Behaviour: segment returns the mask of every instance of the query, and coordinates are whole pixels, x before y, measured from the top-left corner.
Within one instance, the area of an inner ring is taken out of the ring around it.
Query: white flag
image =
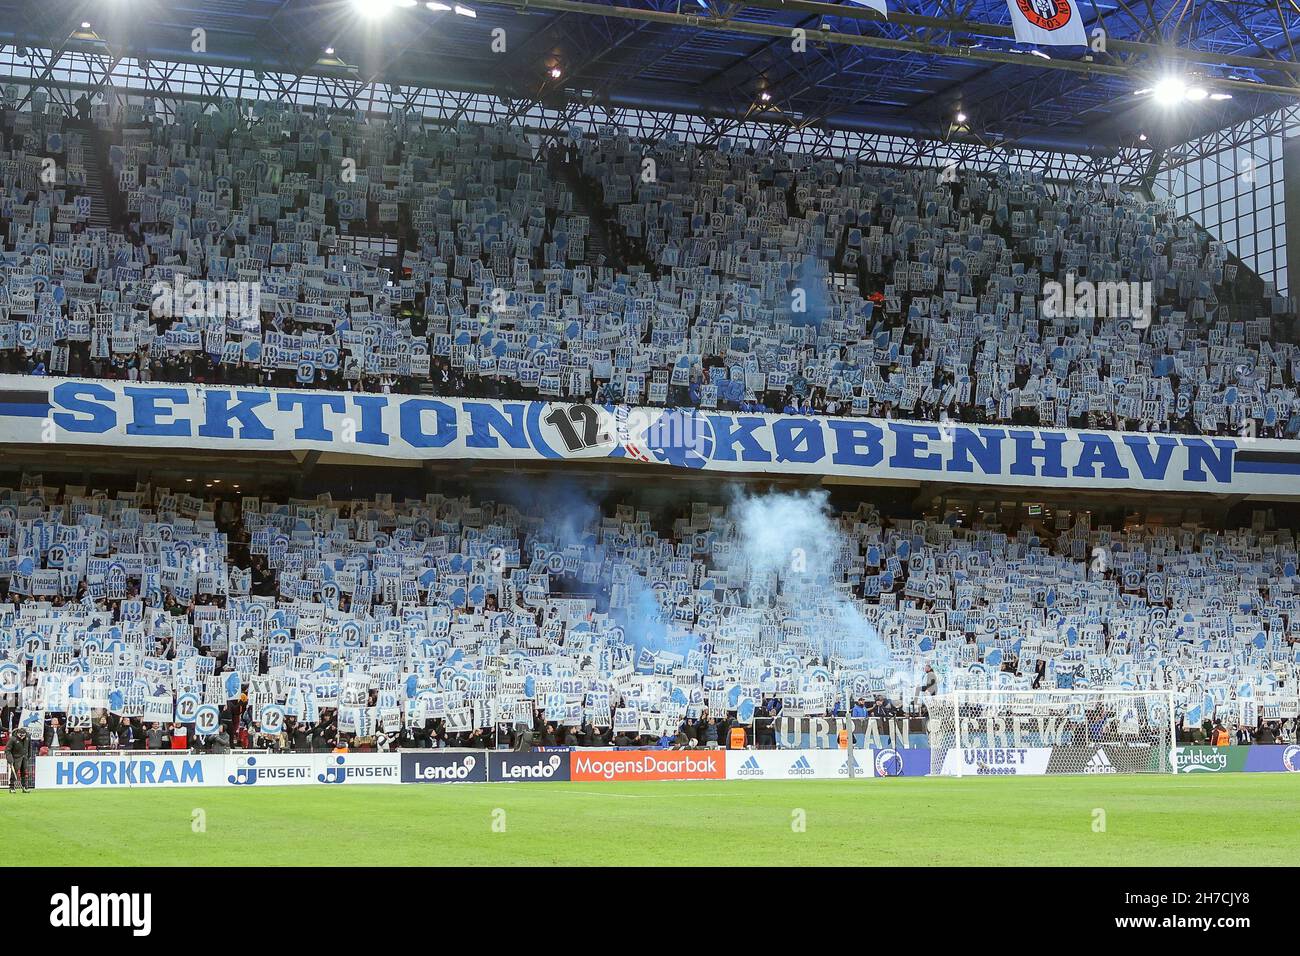
[[[887,17],[887,12],[886,0],[852,0],[852,2],[868,7],[878,12]]]
[[[1018,42],[1040,45],[1071,46],[1087,46],[1087,38],[1077,0],[1007,0],[1013,23],[1015,36]]]

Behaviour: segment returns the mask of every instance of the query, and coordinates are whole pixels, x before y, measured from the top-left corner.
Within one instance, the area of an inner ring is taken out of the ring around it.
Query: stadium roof
[[[1178,143],[1300,101],[1300,67],[1293,44],[1300,39],[1298,0],[1099,0],[1081,5],[1087,28],[1107,31],[1107,52],[1059,47],[1035,50],[1014,41],[1005,0],[889,0],[889,20],[861,4],[770,0],[460,0],[463,10],[437,10],[413,0],[365,0],[389,8],[383,16],[365,18],[354,0],[0,0],[0,43],[28,48],[38,75],[45,60],[38,51],[86,50],[116,63],[128,57],[481,93],[562,109],[570,103],[773,122],[779,127],[816,128],[1077,152],[1133,147],[1142,135],[1150,148]],[[1223,97],[1162,108],[1148,95],[1137,95],[1173,72]],[[808,30],[806,52],[791,51],[794,29]]]

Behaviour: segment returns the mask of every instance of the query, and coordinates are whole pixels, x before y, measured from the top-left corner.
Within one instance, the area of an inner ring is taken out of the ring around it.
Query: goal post
[[[1052,690],[957,690],[932,698],[927,706],[932,775],[1024,775],[1104,773],[1173,773],[1177,769],[1173,690]]]

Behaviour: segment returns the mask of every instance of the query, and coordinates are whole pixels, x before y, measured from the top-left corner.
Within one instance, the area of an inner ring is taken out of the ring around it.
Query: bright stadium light
[[[1153,87],[1135,90],[1135,95],[1151,95],[1156,102],[1165,107],[1172,107],[1184,102],[1200,102],[1209,99],[1220,100],[1231,99],[1231,94],[1223,93],[1211,93],[1205,86],[1198,83],[1191,83],[1185,78],[1175,75],[1160,78]]]
[[[405,8],[414,7],[420,0],[352,0],[352,4],[365,20],[381,20],[400,7]]]
[[[968,120],[967,114],[961,111],[958,111],[955,118],[958,123],[964,123]]]
[[[425,4],[425,5],[430,11],[437,12],[451,11],[451,6],[440,2],[436,2],[436,0],[430,0],[432,1]]]
[[[362,18],[376,20],[385,17],[391,12],[395,5],[394,0],[353,0],[353,5]]]
[[[1184,100],[1187,89],[1187,84],[1180,77],[1164,77],[1157,82],[1152,92],[1157,103],[1166,106],[1172,106]]]
[[[475,11],[469,8],[457,4],[453,6],[454,12],[458,15],[472,18],[476,18],[477,15]]]

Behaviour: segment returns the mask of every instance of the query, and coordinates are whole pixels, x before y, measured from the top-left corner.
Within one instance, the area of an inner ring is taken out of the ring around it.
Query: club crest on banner
[[[1073,13],[1069,0],[1016,0],[1018,8],[1029,22],[1040,29],[1051,31],[1059,30],[1069,23]]]

